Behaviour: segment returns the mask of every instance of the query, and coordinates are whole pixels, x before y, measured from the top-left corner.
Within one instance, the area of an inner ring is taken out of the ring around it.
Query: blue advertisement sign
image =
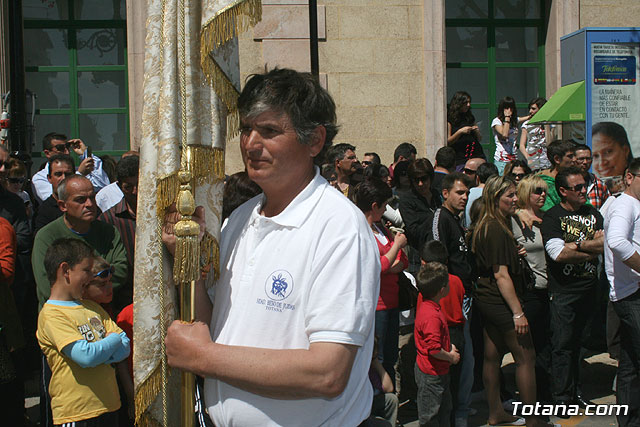
[[[610,56],[594,55],[593,72],[593,82],[597,85],[632,85],[636,83],[636,56]]]

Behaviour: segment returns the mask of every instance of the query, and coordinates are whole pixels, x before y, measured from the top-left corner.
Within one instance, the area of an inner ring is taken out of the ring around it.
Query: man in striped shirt
[[[119,232],[126,251],[129,268],[129,276],[127,280],[131,285],[133,282],[133,276],[136,218],[138,180],[139,160],[139,156],[129,156],[120,160],[116,167],[117,184],[124,194],[123,198],[115,205],[100,215],[97,220],[105,222],[114,226]]]

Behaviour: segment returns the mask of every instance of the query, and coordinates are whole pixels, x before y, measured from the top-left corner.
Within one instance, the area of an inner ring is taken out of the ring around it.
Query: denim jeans
[[[450,426],[450,414],[452,407],[451,397],[449,385],[449,375],[430,375],[422,372],[416,362],[415,369],[415,376],[418,389],[417,402],[418,413],[420,426]]]
[[[640,425],[640,290],[621,300],[614,302],[613,306],[620,319],[621,344],[619,365],[617,372],[617,403],[630,405],[628,415],[624,416],[618,416],[618,422],[621,427]]]
[[[399,308],[384,310],[377,310],[375,313],[375,335],[378,341],[378,359],[395,383],[395,367],[398,357],[399,318]]]
[[[461,352],[461,359],[459,364],[461,372],[458,388],[457,405],[455,412],[455,418],[461,418],[466,419],[469,414],[469,410],[471,402],[471,396],[474,380],[474,366],[475,362],[471,335],[472,299],[465,294],[463,301],[463,310],[466,320],[463,330],[464,338],[464,348]]]
[[[579,380],[579,374],[581,339],[583,331],[593,309],[594,296],[595,288],[580,294],[558,293],[550,293],[551,329],[552,364],[552,396],[555,401],[570,402],[576,397]]]

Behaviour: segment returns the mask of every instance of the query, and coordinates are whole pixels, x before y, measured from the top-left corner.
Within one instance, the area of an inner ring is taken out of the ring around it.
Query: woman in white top
[[[534,171],[548,169],[552,166],[547,157],[547,146],[551,139],[548,131],[550,130],[548,126],[529,124],[529,119],[534,116],[546,102],[545,98],[539,97],[531,100],[528,107],[529,115],[526,121],[522,125],[522,130],[520,138],[520,150],[527,160],[530,168]]]
[[[512,216],[512,227],[514,238],[526,251],[525,259],[535,274],[535,285],[533,289],[526,290],[523,297],[523,309],[528,322],[536,354],[535,372],[536,378],[537,400],[550,401],[551,397],[550,392],[551,387],[549,370],[551,354],[550,339],[550,309],[547,282],[545,251],[540,227],[544,213],[541,209],[544,205],[547,193],[547,184],[537,175],[529,175],[522,179],[517,188],[518,202],[519,208],[526,211],[533,220],[533,225],[528,227],[521,223],[516,215]]]
[[[498,116],[492,120],[491,126],[493,133],[496,146],[494,157],[494,163],[498,168],[500,175],[502,175],[506,164],[511,161],[516,159],[516,144],[518,133],[518,120],[516,104],[512,97],[507,96],[500,100],[498,108]]]

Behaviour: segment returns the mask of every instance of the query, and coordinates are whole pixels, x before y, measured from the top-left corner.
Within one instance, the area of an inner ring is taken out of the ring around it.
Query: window
[[[44,135],[53,131],[64,133],[70,138],[80,137],[97,154],[119,155],[129,149],[126,25],[126,0],[23,0],[24,36],[26,83],[27,89],[36,94],[34,158],[42,150],[41,141]]]
[[[483,134],[482,144],[487,155],[492,159],[495,147],[490,129],[491,120],[497,116],[497,103],[505,96],[512,96],[517,104],[518,116],[528,115],[527,107],[530,100],[545,94],[544,46],[545,28],[544,22],[545,0],[446,0],[446,8],[447,99],[450,100],[454,93],[461,90],[468,92],[472,98],[472,110]]]

